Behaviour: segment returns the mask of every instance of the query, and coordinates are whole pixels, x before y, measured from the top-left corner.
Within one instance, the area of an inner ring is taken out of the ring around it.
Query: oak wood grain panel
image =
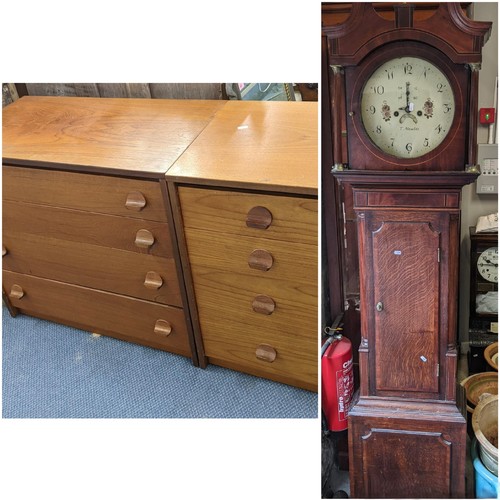
[[[21,311],[36,316],[47,317],[65,324],[88,328],[91,331],[100,333],[147,345],[187,356],[191,356],[183,310],[178,308],[166,306],[113,294],[35,277],[3,271],[3,290],[8,290],[15,284],[21,285],[26,294],[14,306]],[[172,333],[167,336],[154,333],[155,325],[159,319],[165,320],[172,325]]]
[[[387,222],[382,223],[381,227],[372,233],[373,270],[374,282],[374,304],[366,304],[366,307],[373,307],[377,304],[381,304],[382,309],[375,312],[374,319],[376,391],[393,390],[413,392],[438,393],[439,335],[439,296],[440,266],[438,260],[438,251],[440,247],[440,234],[427,222]]]
[[[237,187],[250,187],[265,190],[276,190],[316,195],[318,187],[318,104],[313,102],[257,102],[229,101],[216,115],[210,123],[178,161],[167,171],[167,177],[173,180],[189,182],[197,181],[202,184]]]
[[[166,210],[163,201],[159,183],[153,181],[69,172],[31,168],[3,166],[3,200],[17,201],[75,209],[159,221],[167,221]],[[129,192],[142,192],[146,200],[146,205],[140,212],[127,209],[125,205]]]
[[[162,176],[200,133],[224,102],[220,101],[131,99],[113,98],[43,97],[25,96],[3,110],[3,158],[19,162],[30,161],[61,165],[77,165],[90,171],[102,169]]]
[[[3,259],[3,269],[80,285],[136,297],[156,302],[178,306],[182,305],[177,274],[174,260],[160,257],[119,250],[96,245],[28,234],[14,233],[4,235],[4,244],[10,251]],[[163,278],[163,286],[158,290],[147,289],[144,284],[148,271],[156,271]]]
[[[377,398],[363,398],[349,411],[349,462],[351,493],[352,498],[464,498],[465,485],[466,421],[462,413],[454,404],[426,401]]]
[[[127,217],[111,216],[90,212],[43,206],[18,202],[3,201],[2,217],[4,238],[19,232],[44,237],[96,245],[149,255],[154,255],[167,258],[173,258],[173,253],[168,224],[164,223]],[[149,246],[135,244],[139,232],[139,243],[141,235],[140,231],[148,231],[152,238],[152,242]]]
[[[416,485],[418,485],[418,496],[424,498],[449,498],[452,489],[448,479],[443,481],[443,470],[449,471],[451,464],[451,453],[452,443],[446,440],[441,433],[419,432],[404,430],[371,429],[362,437],[363,455],[363,471],[367,488],[367,498],[413,498],[417,496]],[[416,452],[416,450],[425,450],[425,452]],[[437,461],[440,467],[435,467]]]
[[[193,228],[203,229],[220,234],[230,234],[238,236],[250,236],[262,238],[317,245],[318,231],[318,204],[316,199],[222,190],[195,188],[180,186],[178,190],[181,206],[183,222],[186,229]],[[246,225],[247,213],[255,206],[265,206],[272,214],[272,224],[266,229],[251,228]]]

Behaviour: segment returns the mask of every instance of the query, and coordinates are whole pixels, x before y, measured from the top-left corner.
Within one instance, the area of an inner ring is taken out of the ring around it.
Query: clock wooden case
[[[412,4],[394,4],[393,16],[381,16],[370,3],[355,3],[345,23],[322,27],[326,48],[326,61],[333,168],[336,184],[334,197],[343,207],[344,219],[326,213],[325,220],[339,226],[335,237],[351,246],[356,240],[359,257],[359,297],[361,316],[361,339],[359,348],[360,396],[349,415],[349,462],[352,496],[360,498],[464,498],[466,425],[463,394],[456,389],[457,347],[457,305],[459,266],[461,188],[478,177],[476,163],[477,89],[482,47],[492,25],[469,20],[457,3],[436,4],[425,16],[416,16]],[[342,253],[341,261],[348,261],[348,250]]]
[[[452,65],[444,55],[423,42],[397,42],[385,45],[383,51],[377,50],[358,66],[345,67],[346,79],[353,83],[347,87],[346,99],[349,118],[347,122],[349,141],[349,163],[360,169],[380,170],[390,168],[394,170],[455,170],[457,165],[465,165],[463,144],[467,127],[464,106],[468,90],[468,68],[462,64]]]
[[[469,227],[470,241],[470,293],[469,316],[469,350],[467,354],[469,373],[477,373],[491,370],[485,359],[484,351],[487,346],[498,340],[497,332],[498,308],[492,307],[499,304],[496,299],[484,299],[487,293],[498,292],[498,233],[476,233],[476,227]],[[478,308],[477,298],[483,298],[481,306]]]
[[[471,326],[477,326],[478,320],[481,324],[484,320],[488,323],[498,320],[498,312],[484,310],[483,312],[477,311],[476,302],[478,296],[483,295],[489,292],[498,292],[498,233],[476,233],[475,228],[471,226],[470,230],[471,252],[470,266],[471,270],[470,285],[470,311],[469,315],[471,322]]]

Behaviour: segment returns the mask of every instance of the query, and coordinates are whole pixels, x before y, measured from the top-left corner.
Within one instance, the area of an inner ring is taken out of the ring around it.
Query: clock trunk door
[[[434,229],[431,222],[401,220],[401,215],[393,213],[391,217],[384,215],[384,220],[377,221],[371,235],[373,264],[373,285],[374,351],[375,359],[371,366],[375,368],[374,386],[372,390],[377,395],[397,395],[403,393],[416,397],[427,397],[439,393],[439,299],[440,267],[439,263],[440,243],[440,233]]]

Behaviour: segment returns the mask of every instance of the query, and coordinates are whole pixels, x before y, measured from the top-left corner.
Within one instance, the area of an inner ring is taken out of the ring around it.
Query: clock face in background
[[[361,117],[363,125],[372,142],[384,153],[400,158],[417,158],[431,152],[444,141],[452,125],[455,114],[455,100],[450,83],[444,73],[433,63],[418,57],[402,57],[392,59],[379,66],[366,81],[361,94]]]
[[[494,283],[498,283],[498,247],[490,247],[481,253],[478,258],[477,263],[477,268],[480,275],[487,281]]]

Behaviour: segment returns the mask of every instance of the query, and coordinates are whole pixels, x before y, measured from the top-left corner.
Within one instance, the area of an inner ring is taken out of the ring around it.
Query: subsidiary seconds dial
[[[415,158],[428,154],[439,146],[449,133],[455,113],[455,101],[452,88],[445,74],[434,64],[424,59],[416,57],[402,57],[389,60],[377,68],[366,81],[361,94],[361,119],[366,132],[373,143],[384,153],[400,158]]]

